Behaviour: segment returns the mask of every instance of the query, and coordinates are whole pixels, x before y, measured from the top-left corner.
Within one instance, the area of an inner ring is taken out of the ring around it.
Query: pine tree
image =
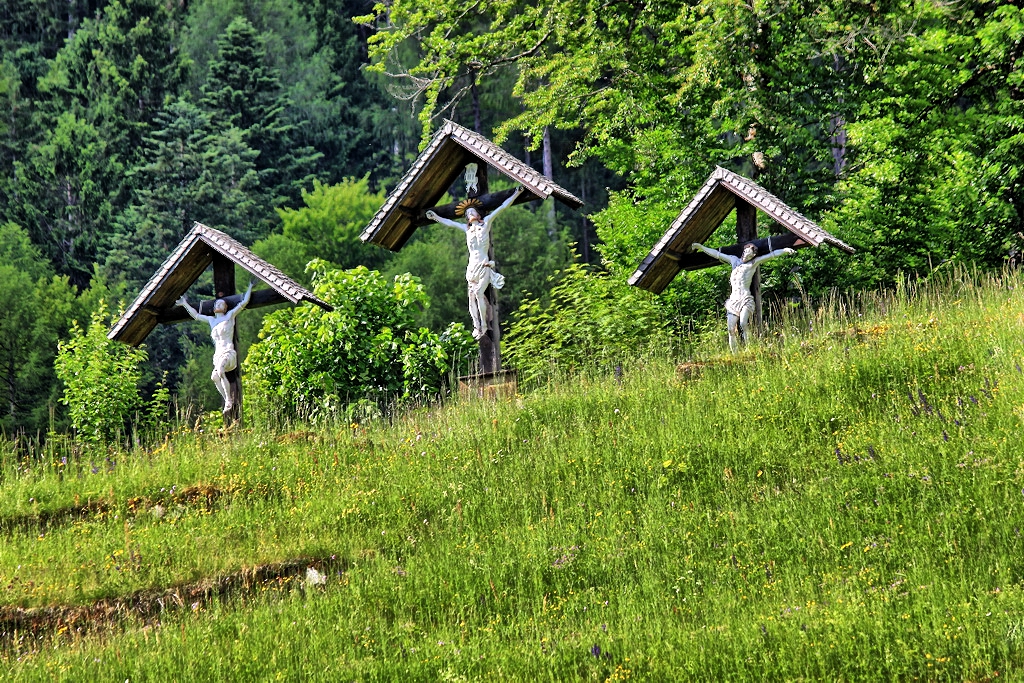
[[[315,148],[325,153],[320,165],[322,177],[329,182],[337,182],[346,177],[362,177],[368,174],[372,185],[376,187],[401,176],[408,161],[416,154],[420,131],[409,110],[396,101],[386,90],[379,75],[366,72],[364,68],[369,60],[367,42],[375,32],[370,26],[354,22],[353,17],[369,13],[375,3],[371,0],[307,0],[301,4],[316,32],[316,58],[325,61],[327,74],[320,96],[319,109],[330,113],[331,119],[324,118],[309,134]],[[310,118],[315,119],[318,111],[314,110]]]
[[[259,190],[259,180],[254,164],[257,153],[245,144],[241,131],[233,127],[217,132],[211,130],[210,116],[189,101],[176,100],[156,117],[154,134],[146,140],[144,163],[132,172],[132,182],[137,188],[133,203],[115,219],[116,230],[106,249],[105,268],[111,275],[124,277],[133,283],[142,283],[150,276],[196,221],[221,228],[243,241],[251,240],[256,208],[253,197]]]
[[[202,104],[210,110],[212,123],[220,128],[235,127],[242,131],[242,140],[259,153],[256,162],[265,201],[274,206],[298,200],[302,188],[310,183],[315,162],[319,155],[311,147],[293,148],[292,135],[295,128],[285,121],[284,113],[288,100],[282,92],[278,73],[268,65],[263,41],[249,21],[243,17],[235,18],[217,42],[219,52],[209,66],[209,78],[202,88]]]
[[[108,230],[109,220],[113,212],[112,195],[122,181],[122,168],[107,141],[96,127],[71,112],[65,112],[56,119],[52,128],[46,131],[42,144],[33,146],[26,160],[15,162],[15,201],[8,205],[8,217],[28,227],[33,241],[39,247],[58,273],[70,276],[77,286],[85,287],[90,280],[100,240]]]
[[[62,112],[71,111],[97,128],[116,154],[129,163],[140,148],[148,127],[167,99],[175,94],[183,81],[187,65],[175,48],[175,24],[167,4],[161,0],[112,0],[100,18],[86,20],[59,52],[39,84],[40,90],[48,99],[43,105],[45,122],[56,119]]]
[[[9,91],[16,99],[23,90],[37,97],[30,129],[24,128],[24,115],[11,120],[21,127],[10,184],[2,188],[6,218],[24,226],[58,273],[69,275],[76,286],[85,287],[91,278],[98,247],[109,239],[110,219],[125,204],[130,193],[125,170],[135,164],[154,116],[182,81],[185,65],[175,50],[172,15],[163,0],[112,0],[98,17],[85,20],[46,67],[33,94],[27,86],[33,63],[4,62],[15,65],[20,83]]]

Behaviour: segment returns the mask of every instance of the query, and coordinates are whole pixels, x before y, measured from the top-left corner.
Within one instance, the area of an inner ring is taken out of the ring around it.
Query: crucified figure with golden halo
[[[488,303],[486,291],[489,284],[500,290],[504,284],[504,277],[495,270],[495,262],[489,259],[488,252],[490,241],[490,227],[494,218],[514,203],[525,188],[519,186],[510,197],[484,218],[473,204],[473,200],[465,202],[468,206],[463,210],[466,220],[465,224],[439,216],[432,209],[426,212],[426,217],[440,224],[458,229],[466,233],[466,237],[469,257],[466,273],[470,312],[474,327],[473,335],[478,341],[486,334],[488,322]]]

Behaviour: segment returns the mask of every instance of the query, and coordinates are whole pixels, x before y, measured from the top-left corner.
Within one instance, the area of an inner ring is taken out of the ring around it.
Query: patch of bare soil
[[[8,517],[0,519],[0,532],[11,533],[20,529],[38,529],[42,531],[58,526],[71,523],[110,511],[114,507],[108,500],[100,499],[88,501],[87,503],[50,510]]]
[[[343,571],[348,564],[342,559],[332,556],[324,558],[299,558],[247,568],[231,573],[169,588],[141,590],[126,596],[99,600],[89,604],[70,606],[51,606],[38,608],[0,607],[0,648],[22,645],[26,639],[37,640],[39,636],[58,634],[78,635],[114,627],[129,619],[145,622],[157,619],[165,612],[186,609],[197,611],[215,599],[223,597],[241,597],[267,589],[310,588],[307,584],[321,585],[332,571]]]

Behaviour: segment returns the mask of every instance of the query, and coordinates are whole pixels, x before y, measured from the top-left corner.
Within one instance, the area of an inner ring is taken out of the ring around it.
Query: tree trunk
[[[479,94],[477,84],[477,77],[474,73],[471,88],[471,95],[474,127],[473,130],[478,134],[482,134],[482,126],[480,105]]]
[[[550,129],[546,125],[543,132],[542,145],[542,171],[544,176],[553,181],[553,156]],[[548,198],[549,206],[547,214],[548,231],[549,237],[553,240],[556,236],[556,231],[555,227],[556,219],[556,212],[554,198]]]
[[[586,215],[581,213],[581,234],[580,247],[582,251],[581,256],[584,263],[590,263],[589,236],[589,220]],[[585,204],[587,200],[587,187],[586,176],[584,173],[581,182],[581,193],[580,198]]]

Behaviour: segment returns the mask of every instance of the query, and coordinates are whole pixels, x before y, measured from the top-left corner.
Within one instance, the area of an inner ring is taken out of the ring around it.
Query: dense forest
[[[762,274],[767,295],[775,301],[805,300],[833,288],[876,288],[962,262],[989,270],[1018,262],[1024,245],[1024,11],[1020,2],[918,0],[834,2],[707,0],[665,2],[396,0],[375,5],[360,0],[10,0],[0,6],[0,251],[0,427],[5,432],[61,428],[60,386],[53,368],[57,345],[107,301],[130,300],[196,220],[223,229],[296,278],[308,282],[305,264],[316,256],[341,269],[364,265],[388,276],[409,272],[422,281],[431,301],[418,322],[436,331],[465,318],[464,237],[452,230],[424,229],[396,255],[359,243],[358,235],[433,130],[447,117],[488,135],[586,201],[581,213],[549,205],[510,209],[496,228],[497,259],[509,282],[500,302],[511,327],[511,359],[532,335],[575,335],[554,351],[568,359],[630,339],[691,326],[717,309],[725,282],[717,270],[682,277],[657,301],[626,288],[625,278],[717,164],[748,175],[858,249],[854,256],[822,250],[778,262]],[[144,391],[153,395],[162,381],[184,403],[217,404],[208,376],[210,350],[203,329],[182,326],[157,330],[150,339]],[[194,295],[210,295],[211,281],[199,280]],[[242,318],[251,338],[262,317]]]

